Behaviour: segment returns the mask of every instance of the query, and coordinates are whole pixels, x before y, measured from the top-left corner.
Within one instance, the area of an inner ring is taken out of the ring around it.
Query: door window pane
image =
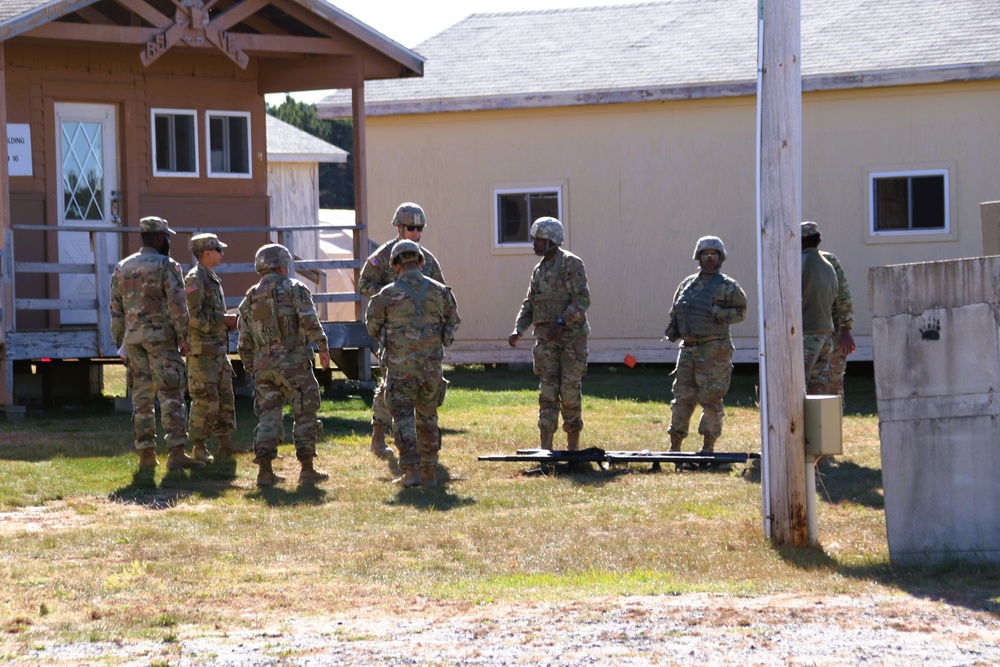
[[[61,124],[62,146],[62,162],[64,219],[75,221],[98,221],[104,219],[103,204],[104,181],[103,164],[103,127],[101,123],[76,121],[68,121]]]

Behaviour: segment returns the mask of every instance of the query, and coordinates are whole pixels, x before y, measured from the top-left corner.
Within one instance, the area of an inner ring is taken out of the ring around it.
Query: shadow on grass
[[[1000,620],[1000,565],[986,564],[971,564],[967,561],[947,560],[933,565],[905,567],[882,563],[871,565],[842,565],[820,546],[778,547],[777,552],[786,563],[802,570],[829,573],[897,589],[912,596],[980,612],[990,613]]]
[[[136,469],[129,483],[111,492],[107,498],[113,502],[145,506],[151,509],[165,509],[174,505],[178,499],[194,496],[206,499],[214,499],[222,496],[232,486],[236,476],[237,459],[233,458],[218,460],[201,470],[166,471],[158,486],[156,480],[156,469]]]
[[[247,494],[247,499],[259,499],[272,507],[279,507],[303,505],[321,505],[327,502],[327,493],[322,484],[300,484],[294,480],[289,479],[279,485],[263,488],[255,487],[255,489]]]
[[[884,509],[884,499],[882,495],[882,471],[878,469],[861,466],[851,461],[835,460],[829,463],[823,462],[816,472],[816,482],[817,494],[822,501],[830,504],[853,503],[866,507],[880,510]],[[746,466],[740,477],[743,481],[757,485],[761,484],[761,471],[758,466]]]
[[[450,482],[454,481],[447,467],[439,463],[436,472],[437,486],[432,487],[418,486],[406,488],[398,487],[396,497],[385,502],[388,507],[410,506],[420,510],[431,511],[446,511],[461,507],[473,506],[477,502],[474,498],[461,496],[451,492],[448,488]],[[401,474],[401,472],[394,462],[387,462],[391,473],[394,470]]]
[[[832,504],[847,502],[856,503],[863,506],[878,509],[884,509],[884,499],[882,495],[882,470],[861,466],[851,461],[839,460],[822,461],[817,471],[817,490],[820,498]]]
[[[362,418],[354,419],[320,414],[319,419],[323,426],[323,433],[324,437],[331,437],[335,438],[358,434],[370,433],[372,428],[370,420]],[[284,420],[285,430],[287,434],[292,432],[292,421],[287,414]],[[257,422],[255,418],[252,422],[255,426]]]

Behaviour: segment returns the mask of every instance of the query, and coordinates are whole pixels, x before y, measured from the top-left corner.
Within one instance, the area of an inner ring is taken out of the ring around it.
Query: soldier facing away
[[[186,386],[183,355],[189,352],[188,336],[189,318],[185,300],[184,284],[180,265],[169,257],[171,236],[175,234],[164,219],[151,216],[141,218],[139,227],[143,244],[140,251],[120,261],[114,269],[111,286],[111,329],[119,352],[128,367],[129,386],[132,392],[134,443],[139,455],[139,468],[155,468],[158,464],[155,454],[156,432],[154,400],[159,398],[166,445],[168,450],[167,468],[173,470],[204,468],[205,464],[189,457],[184,451],[188,442],[184,390]]]
[[[238,352],[246,370],[254,376],[254,410],[259,419],[254,438],[255,462],[259,468],[256,485],[267,488],[285,479],[274,473],[272,464],[284,435],[282,420],[284,405],[289,404],[292,410],[294,443],[301,468],[299,482],[314,483],[328,479],[328,475],[313,468],[317,442],[322,432],[322,424],[317,417],[321,401],[319,385],[313,370],[313,343],[318,347],[320,363],[324,371],[330,368],[328,341],[317,315],[310,291],[304,284],[288,277],[291,255],[285,247],[277,244],[268,244],[257,250],[254,267],[262,279],[248,290],[239,307],[239,334]]]
[[[824,250],[818,251],[834,268],[837,278],[837,296],[834,302],[832,317],[834,328],[832,346],[829,361],[829,380],[826,393],[843,396],[843,386],[847,357],[855,351],[856,346],[852,333],[854,315],[852,294],[842,265],[837,256]],[[821,242],[822,237],[816,224],[817,245]]]
[[[426,214],[420,206],[411,202],[404,202],[398,206],[391,223],[397,232],[396,237],[383,244],[367,258],[359,279],[359,290],[362,296],[371,299],[384,287],[396,280],[396,273],[391,261],[391,253],[396,244],[404,240],[408,240],[419,244],[426,224]],[[373,408],[371,450],[378,457],[387,459],[392,457],[392,451],[385,442],[386,431],[391,427],[392,419],[385,403],[385,384],[386,368],[381,358],[384,353],[380,353],[380,381],[373,399]],[[440,283],[445,283],[440,265],[432,253],[422,246],[424,261],[420,270],[426,276]]]
[[[213,270],[221,264],[226,245],[215,234],[205,233],[193,236],[189,247],[197,262],[185,277],[185,290],[190,321],[189,352],[187,360],[188,390],[191,400],[188,425],[188,435],[193,444],[192,457],[210,464],[214,459],[206,445],[206,438],[214,435],[219,439],[218,457],[224,458],[245,450],[236,447],[231,437],[236,428],[236,419],[233,380],[234,373],[229,357],[229,332],[237,329],[237,317],[226,313],[225,296],[221,281]]]
[[[802,324],[804,355],[804,368],[807,394],[826,394],[829,390],[830,373],[829,367],[833,344],[834,322],[833,318],[834,306],[837,299],[839,286],[836,271],[832,265],[821,253],[818,248],[821,237],[816,223],[811,221],[801,222],[802,270]]]
[[[393,247],[390,260],[398,277],[372,299],[365,317],[369,336],[382,342],[385,368],[385,403],[392,417],[393,436],[399,451],[399,463],[404,473],[396,482],[405,487],[420,485],[433,486],[437,485],[436,470],[441,441],[436,410],[443,402],[447,386],[442,367],[444,348],[451,345],[460,322],[457,305],[449,287],[422,274],[424,255],[419,245],[405,239]]]
[[[514,330],[508,337],[509,346],[514,347],[528,326],[534,326],[533,369],[539,379],[539,414],[540,448],[552,450],[552,442],[561,411],[568,450],[578,450],[582,427],[582,378],[587,372],[589,322],[585,313],[590,306],[590,293],[583,260],[560,247],[565,239],[562,222],[550,216],[535,220],[530,230],[534,253],[542,258],[533,271],[527,294],[516,319]]]
[[[714,236],[704,236],[697,241],[693,258],[699,265],[699,272],[684,279],[677,288],[670,311],[670,322],[665,334],[669,341],[681,341],[672,390],[671,421],[668,431],[671,443],[670,452],[679,452],[689,432],[689,424],[696,404],[703,408],[697,432],[703,436],[702,452],[711,453],[722,432],[724,413],[723,400],[731,384],[733,347],[729,327],[746,319],[747,296],[736,280],[720,272],[727,255],[722,240]]]

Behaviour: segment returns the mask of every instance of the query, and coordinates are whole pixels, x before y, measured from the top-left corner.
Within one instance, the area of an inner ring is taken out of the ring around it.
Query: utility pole
[[[803,419],[805,388],[801,308],[801,246],[800,242],[802,141],[800,0],[758,0],[758,128],[758,264],[759,268],[762,472],[765,532],[777,546],[801,546],[808,543],[805,496],[804,443]]]

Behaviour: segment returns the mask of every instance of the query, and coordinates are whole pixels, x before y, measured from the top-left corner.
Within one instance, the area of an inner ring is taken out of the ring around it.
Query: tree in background
[[[354,209],[353,127],[351,120],[322,120],[317,117],[315,105],[294,100],[291,96],[286,95],[285,101],[277,106],[266,105],[266,111],[280,120],[347,151],[349,155],[345,164],[319,163],[319,196],[321,208]]]

